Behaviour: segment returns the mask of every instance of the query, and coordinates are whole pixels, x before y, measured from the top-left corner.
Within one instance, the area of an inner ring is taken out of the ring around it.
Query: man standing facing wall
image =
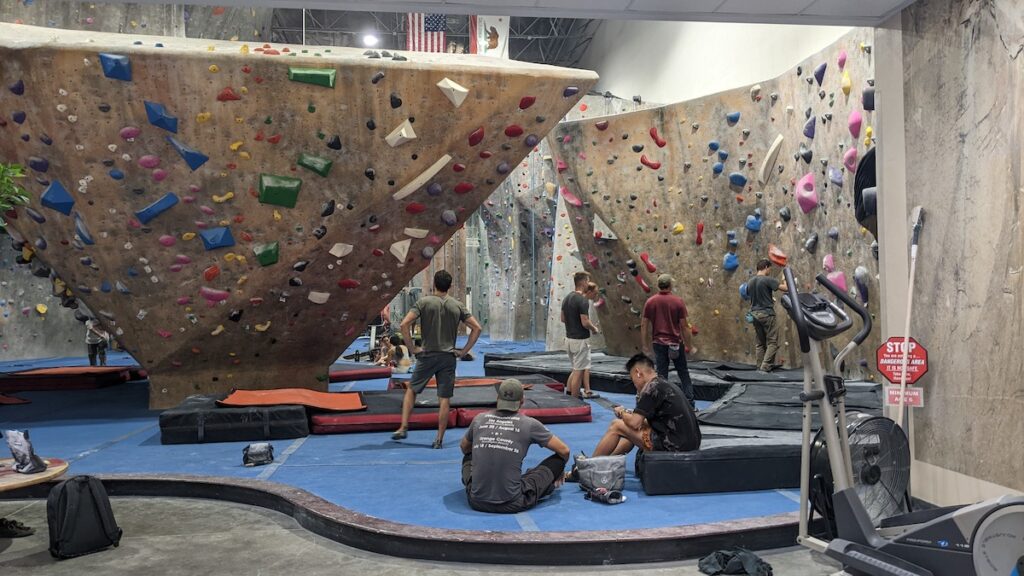
[[[672,293],[673,279],[669,274],[661,274],[657,281],[659,293],[649,298],[645,303],[641,323],[642,347],[647,355],[654,358],[658,377],[668,381],[669,361],[673,361],[681,383],[681,388],[687,400],[693,405],[695,400],[692,382],[687,368],[686,351],[680,347],[683,342],[692,355],[697,351],[692,342],[692,334],[688,326],[686,306],[682,298]]]
[[[589,340],[591,333],[601,332],[589,319],[589,300],[583,295],[591,276],[586,272],[577,272],[574,276],[574,291],[567,295],[562,303],[561,312],[561,320],[565,326],[566,332],[565,346],[572,365],[572,369],[567,382],[570,394],[574,397],[578,397],[581,383],[591,367],[591,351]]]
[[[775,312],[773,292],[777,290],[784,291],[788,290],[786,283],[770,276],[771,268],[771,262],[767,259],[761,259],[756,266],[756,276],[747,282],[747,290],[751,300],[751,314],[756,335],[756,342],[755,361],[760,371],[768,372],[775,368],[775,359],[778,349],[778,325]]]

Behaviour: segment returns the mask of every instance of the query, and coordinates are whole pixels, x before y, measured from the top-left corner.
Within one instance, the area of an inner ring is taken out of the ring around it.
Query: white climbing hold
[[[769,178],[774,171],[777,158],[784,140],[784,136],[779,134],[770,147],[762,162],[759,172],[758,181],[762,186],[767,184]]]
[[[388,144],[392,147],[396,147],[413,140],[417,138],[417,136],[410,121],[407,118],[403,123],[393,130],[385,139]]]
[[[429,233],[429,231],[425,229],[413,228],[405,228],[404,233],[408,236],[412,238],[421,239],[426,237]]]
[[[308,300],[316,304],[324,304],[328,301],[330,297],[330,293],[314,291],[310,291],[308,295]]]
[[[410,249],[412,240],[410,239],[405,239],[392,244],[390,248],[390,252],[400,263],[404,263],[408,257],[408,253]]]
[[[337,258],[342,258],[352,253],[353,249],[352,245],[341,243],[336,243],[329,252],[331,255]]]
[[[449,154],[445,154],[432,165],[418,176],[404,186],[392,196],[394,200],[402,200],[416,191],[432,178],[446,165],[450,162],[452,158]]]
[[[438,82],[437,86],[442,92],[452,103],[456,108],[460,107],[468,95],[469,90],[466,88],[448,78],[445,78]]]

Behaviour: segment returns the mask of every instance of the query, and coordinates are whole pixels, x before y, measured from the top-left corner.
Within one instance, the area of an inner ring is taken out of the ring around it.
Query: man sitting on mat
[[[434,294],[419,299],[402,321],[401,330],[406,347],[413,352],[417,360],[403,400],[401,426],[392,435],[392,439],[399,440],[406,438],[409,419],[414,406],[416,395],[423,391],[431,379],[436,377],[439,406],[438,433],[432,447],[439,450],[442,446],[450,409],[450,400],[454,393],[457,359],[464,357],[475,344],[483,328],[461,302],[447,295],[454,279],[445,269],[434,274]],[[464,322],[471,330],[466,346],[457,350],[455,345],[460,322]],[[413,344],[412,327],[418,318],[421,322],[422,350]]]
[[[475,417],[460,444],[463,454],[462,479],[470,506],[477,511],[497,513],[518,513],[533,507],[563,482],[563,471],[570,452],[568,447],[536,419],[519,413],[524,397],[523,385],[517,379],[506,379],[499,384],[496,410],[483,413]],[[537,444],[555,453],[522,474],[522,463],[531,444]]]
[[[626,366],[638,394],[636,408],[630,412],[621,406],[613,408],[617,419],[613,420],[591,456],[627,454],[635,444],[646,451],[664,451],[681,452],[698,450],[701,442],[701,432],[693,409],[679,388],[658,375],[653,361],[646,355],[638,354],[630,358]]]

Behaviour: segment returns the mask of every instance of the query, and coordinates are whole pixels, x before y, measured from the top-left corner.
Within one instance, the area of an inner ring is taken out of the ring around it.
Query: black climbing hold
[[[40,141],[44,143],[44,144],[48,146],[52,145],[53,141],[48,135],[44,133],[39,136]]]
[[[387,183],[389,186],[393,186],[395,185],[395,181],[393,179],[389,179],[387,182]]]
[[[297,277],[293,277],[289,279],[289,285],[292,286],[299,287],[297,286],[302,286],[302,282],[301,278]]]
[[[370,215],[367,221],[371,224],[376,224],[378,221],[378,217],[375,215]]]
[[[630,259],[625,262],[625,264],[630,268],[635,269],[637,265],[635,261],[636,260]]]
[[[402,106],[403,102],[401,98],[398,95],[398,94],[394,92],[390,94],[390,104],[392,109],[396,109]]]
[[[228,319],[234,322],[239,322],[243,314],[243,310],[234,309],[229,312]]]
[[[321,213],[321,217],[325,217],[329,216],[333,214],[336,208],[336,204],[335,200],[331,199],[322,205]]]
[[[9,90],[14,94],[20,96],[24,94],[25,88],[24,81],[20,79],[15,82],[9,86]]]
[[[106,113],[110,111],[112,107],[108,104],[106,103],[102,103],[98,105],[99,112],[100,111]]]
[[[376,126],[375,122],[373,119],[369,119],[366,123],[366,127],[371,131],[375,130]]]
[[[397,53],[392,57],[393,62],[394,61],[407,61],[408,59],[404,56]]]
[[[642,144],[636,144],[632,146],[632,148],[633,152],[638,153],[642,152],[644,149],[644,145]]]
[[[790,208],[788,206],[784,206],[779,210],[779,214],[783,221],[789,222],[792,216]]]
[[[838,239],[839,235],[839,230],[837,227],[833,226],[828,230],[827,234],[829,238],[834,240]]]
[[[326,226],[321,226],[313,230],[313,235],[318,239],[322,239],[326,235],[327,231]]]
[[[327,147],[331,149],[340,151],[342,148],[342,144],[339,135],[334,135],[327,143]]]
[[[392,57],[392,53],[386,50],[382,50],[380,54],[382,56],[380,57],[388,58]]]
[[[378,71],[372,78],[371,80],[372,84],[376,84],[385,77],[385,75],[383,71]]]
[[[363,53],[363,55],[370,57],[368,58],[379,58],[381,57],[379,52],[372,50],[368,50]]]
[[[799,76],[802,75],[803,69],[802,71],[802,66],[797,66],[796,70],[796,74]]]
[[[805,163],[810,164],[813,158],[813,150],[807,148],[801,143],[799,154],[802,159],[803,159]]]
[[[805,241],[804,246],[805,250],[813,255],[815,253],[818,245],[818,237],[817,233],[811,233],[807,240]]]
[[[536,115],[535,120],[538,123],[542,123],[546,121],[546,117],[542,116],[537,116]]]
[[[371,181],[375,179],[375,173],[374,169],[370,168],[367,168],[364,172],[364,174],[367,178],[371,180]]]
[[[300,261],[293,264],[293,270],[300,272],[304,271],[308,265],[310,263],[307,261]]]

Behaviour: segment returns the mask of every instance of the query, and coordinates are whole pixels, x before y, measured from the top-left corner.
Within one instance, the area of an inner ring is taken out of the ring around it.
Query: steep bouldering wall
[[[1021,202],[1024,126],[1021,103],[1024,92],[1024,59],[1020,58],[1024,27],[1019,1],[964,2],[953,0],[920,0],[902,13],[906,155],[907,209],[919,204],[927,211],[917,265],[911,334],[929,350],[929,371],[922,381],[926,406],[914,410],[916,459],[938,468],[1023,491],[1024,433],[1024,387],[1021,383],[1024,361],[1019,345],[1024,338],[1024,206]],[[914,494],[946,505],[965,502],[958,494],[976,493],[948,476],[929,474],[933,482]]]
[[[287,385],[326,389],[326,368],[367,323],[433,256],[503,179],[499,166],[518,163],[597,79],[594,73],[470,56],[368,53],[352,49],[322,49],[64,31],[0,24],[0,161],[28,164],[32,205],[11,216],[13,228],[92,310],[151,374],[151,406],[166,407],[193,393]]]
[[[877,310],[877,262],[871,251],[873,238],[856,223],[853,207],[853,175],[858,157],[872,146],[872,98],[865,107],[862,95],[872,93],[872,30],[855,30],[827,49],[807,59],[785,75],[754,85],[655,109],[561,124],[549,138],[558,160],[564,162],[560,185],[585,268],[598,279],[606,300],[600,314],[610,352],[627,356],[639,348],[639,314],[660,273],[668,272],[678,280],[677,292],[687,300],[701,357],[751,362],[754,330],[743,319],[749,305],[740,296],[740,286],[752,276],[757,259],[768,257],[772,244],[788,256],[805,290],[822,269]],[[868,376],[877,336],[861,348],[861,357],[847,364],[852,376]],[[781,339],[786,365],[798,364],[798,349],[787,345],[792,331],[786,322]],[[603,218],[618,240],[602,238],[593,229],[594,215]]]

